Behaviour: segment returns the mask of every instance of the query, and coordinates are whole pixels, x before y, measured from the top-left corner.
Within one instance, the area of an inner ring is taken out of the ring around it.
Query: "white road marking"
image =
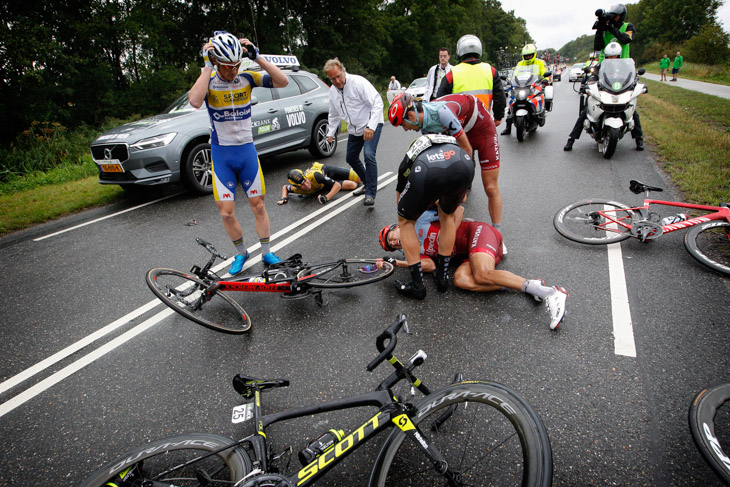
[[[112,214],[93,220],[69,228],[34,239],[32,240],[36,242],[74,230],[98,222],[144,207],[182,194],[182,192],[180,192],[152,201]]]
[[[167,308],[121,335],[8,400],[0,405],[0,417],[1,417],[113,350],[150,328],[174,312]],[[27,379],[89,345],[95,341],[159,305],[161,301],[155,299],[103,328],[5,381],[0,384],[0,393],[6,391]],[[356,197],[349,193],[307,216],[273,235],[272,240],[281,236],[321,214],[327,212],[325,216],[301,229],[296,233],[272,246],[272,251],[278,250],[293,242],[364,199],[364,195]],[[387,172],[379,177],[379,190],[396,180],[397,176],[388,177],[393,173]],[[246,261],[247,268],[261,261],[261,254]],[[212,269],[216,272],[230,264],[232,258]],[[260,247],[259,242],[249,248],[249,252]]]

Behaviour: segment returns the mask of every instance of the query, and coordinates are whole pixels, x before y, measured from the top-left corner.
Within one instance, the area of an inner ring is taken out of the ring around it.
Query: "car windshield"
[[[413,88],[422,87],[426,86],[426,83],[427,79],[425,78],[421,78],[414,80],[409,86],[409,88]]]
[[[635,65],[633,59],[629,58],[621,59],[604,59],[600,66],[599,77],[602,88],[608,89],[614,92],[620,92],[632,86],[635,79]]]
[[[189,103],[188,93],[186,92],[177,99],[169,106],[162,112],[166,114],[173,113],[193,111],[197,110]]]
[[[582,69],[582,68],[584,65],[585,64],[577,63],[573,65],[573,69]]]

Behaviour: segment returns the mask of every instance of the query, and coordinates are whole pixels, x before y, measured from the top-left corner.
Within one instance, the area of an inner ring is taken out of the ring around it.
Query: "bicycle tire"
[[[393,274],[396,266],[387,262],[383,262],[382,268],[369,272],[361,272],[364,267],[370,267],[375,265],[376,259],[343,259],[339,261],[305,267],[297,275],[297,280],[316,288],[348,288],[370,284],[384,279]]]
[[[208,434],[187,434],[154,441],[130,451],[96,471],[82,483],[80,487],[100,487],[108,485],[123,487],[142,484],[144,480],[156,480],[160,482],[173,482],[177,486],[198,486],[200,483],[195,470],[202,469],[213,478],[214,483],[205,485],[224,486],[228,487],[248,474],[252,468],[251,460],[245,451],[237,446],[206,458],[182,469],[178,469],[161,478],[154,477],[173,467],[233,443],[230,439],[218,435]]]
[[[730,276],[730,223],[723,220],[717,220],[704,223],[693,227],[685,234],[684,243],[686,248],[691,255],[700,262],[716,271]]]
[[[630,229],[617,226],[603,216],[599,215],[597,211],[609,211],[616,215],[616,219],[633,221],[636,213],[626,205],[614,201],[599,199],[593,199],[579,201],[571,204],[558,211],[553,220],[554,227],[563,237],[576,242],[593,245],[605,245],[625,240],[632,236]],[[609,225],[613,225],[613,229]]]
[[[207,289],[209,285],[205,282],[193,275],[171,269],[161,268],[153,268],[146,274],[146,282],[154,294],[164,303],[173,310],[192,321],[208,328],[221,332],[232,334],[238,334],[246,332],[251,329],[251,320],[246,311],[234,300],[224,292],[215,291],[209,299],[202,304],[198,302],[203,289]]]
[[[704,389],[694,398],[689,409],[688,420],[693,439],[698,449],[706,461],[724,483],[730,486],[730,456],[724,451],[715,433],[715,421],[718,410],[726,403],[724,415],[727,419],[730,405],[730,382]]]
[[[538,414],[519,394],[501,384],[469,381],[452,385],[426,397],[416,407],[419,413],[412,415],[414,424],[433,424],[433,420],[440,417],[453,405],[458,405],[456,410],[437,430],[420,427],[422,431],[437,448],[452,468],[460,474],[462,485],[478,486],[499,485],[520,485],[528,487],[547,487],[552,485],[553,466],[551,446],[547,432]],[[434,468],[421,449],[400,430],[395,430],[389,436],[381,449],[370,477],[370,486],[398,485],[399,487],[444,485],[446,481]]]

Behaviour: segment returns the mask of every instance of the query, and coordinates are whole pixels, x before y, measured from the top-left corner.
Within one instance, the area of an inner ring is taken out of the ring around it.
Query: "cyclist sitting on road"
[[[502,237],[498,230],[486,223],[471,220],[461,221],[464,209],[461,205],[455,213],[458,224],[452,257],[467,259],[454,270],[454,285],[458,288],[471,291],[482,292],[498,291],[505,288],[518,290],[531,295],[538,301],[544,301],[550,316],[550,328],[555,329],[561,324],[565,314],[568,295],[565,289],[559,286],[547,287],[542,280],[535,279],[529,280],[507,271],[494,269],[502,260],[501,243]],[[439,250],[438,246],[440,227],[435,211],[428,210],[416,222],[415,226],[421,247],[421,265],[424,272],[432,272],[436,267],[434,262]],[[385,251],[394,251],[402,248],[400,227],[396,224],[382,228],[379,234],[379,242]],[[409,267],[407,262],[389,257],[383,258],[399,267]]]
[[[316,161],[310,168],[305,171],[294,169],[288,173],[288,180],[290,184],[282,186],[281,199],[276,203],[282,205],[287,203],[289,192],[301,195],[316,195],[320,204],[325,204],[330,200],[341,190],[349,191],[357,188],[361,181],[354,170],[325,165]]]
[[[438,134],[421,136],[413,142],[399,166],[396,190],[398,221],[401,229],[402,245],[412,278],[411,282],[407,284],[395,281],[396,288],[399,293],[409,297],[424,299],[426,295],[419,253],[419,241],[415,229],[415,222],[423,212],[439,201],[438,216],[442,229],[438,237],[439,249],[436,261],[436,270],[434,275],[438,292],[446,292],[448,288],[448,267],[453,248],[456,229],[456,217],[454,213],[465,198],[474,176],[475,164],[469,153],[461,148],[453,137]]]

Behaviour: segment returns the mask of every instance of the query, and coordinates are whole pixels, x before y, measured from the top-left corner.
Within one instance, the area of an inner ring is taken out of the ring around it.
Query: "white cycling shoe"
[[[557,286],[553,286],[556,292],[545,298],[544,301],[551,318],[550,329],[555,330],[561,325],[566,313],[566,301],[569,296],[567,292],[563,287]]]

